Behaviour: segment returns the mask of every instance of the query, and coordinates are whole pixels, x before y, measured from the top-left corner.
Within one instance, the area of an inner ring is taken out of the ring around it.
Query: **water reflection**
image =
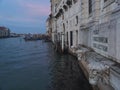
[[[61,55],[53,50],[52,45],[51,43],[47,43],[40,41],[35,41],[25,42],[23,39],[19,38],[11,38],[7,39],[1,39],[0,42],[0,90],[91,90],[90,86],[84,76],[78,65],[76,58],[69,55]]]
[[[55,58],[50,62],[52,62],[51,65],[51,79],[52,77],[51,82],[52,84],[51,89],[52,90],[91,90],[91,88],[83,74],[83,73],[79,67],[78,63],[75,57],[68,55],[64,55],[60,56],[59,54],[54,53]]]

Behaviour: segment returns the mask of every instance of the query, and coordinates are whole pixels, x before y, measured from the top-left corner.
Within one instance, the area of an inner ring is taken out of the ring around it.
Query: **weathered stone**
[[[120,0],[76,0],[72,2],[71,0],[51,0],[51,9],[52,17],[51,21],[52,25],[52,41],[55,43],[56,38],[61,44],[60,44],[63,50],[64,48],[64,46],[67,45],[70,52],[71,51],[75,54],[77,54],[78,60],[80,60],[81,63],[83,59],[87,64],[86,65],[93,62],[94,61],[101,63],[102,60],[103,66],[106,65],[107,65],[111,67],[113,66],[113,61],[120,63],[120,17]],[[114,88],[119,88],[115,85],[110,85],[109,81],[109,77],[106,73],[108,72],[104,70],[106,72],[104,73],[102,72],[103,77],[101,81],[98,81],[104,85],[108,84],[107,88],[108,87],[111,86]],[[78,47],[79,44],[92,49],[92,50],[96,52],[90,52],[93,54],[88,55],[87,51],[82,49]],[[98,80],[96,76],[95,77],[95,83],[93,79],[93,81],[91,81],[91,83],[96,84],[97,79]],[[101,55],[107,58],[103,58],[101,58],[100,54]],[[114,80],[110,80],[112,81],[110,82],[114,84]],[[64,38],[62,34],[62,33],[64,33]],[[109,60],[105,59],[108,58],[111,60]],[[62,9],[62,13],[60,13],[61,11]],[[110,65],[110,61],[112,62]],[[98,67],[100,66],[98,63]],[[87,66],[84,67],[87,68]],[[99,54],[94,54],[97,53]]]

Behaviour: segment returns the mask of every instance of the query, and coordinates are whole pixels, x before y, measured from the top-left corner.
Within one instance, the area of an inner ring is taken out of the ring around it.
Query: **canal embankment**
[[[70,48],[68,52],[73,55],[77,57],[78,59],[79,66],[80,66],[85,75],[89,82],[92,86],[94,90],[119,90],[119,86],[118,84],[120,81],[120,66],[119,64],[108,57],[108,58],[101,55],[97,53],[93,50],[90,48],[86,47],[82,45],[79,45],[78,48],[73,48],[75,47]]]
[[[116,62],[111,59],[112,58],[106,57],[105,57],[97,53],[91,48],[87,47],[83,45],[79,45],[76,49],[76,47],[73,47],[69,48],[67,52],[70,54],[71,55],[75,56],[77,58],[79,66],[82,70],[84,73],[84,74],[89,82],[93,88],[93,90],[119,90],[119,87],[118,82],[120,82],[120,65]],[[57,51],[60,51],[62,53],[66,52],[65,49],[63,52],[62,49],[59,45],[57,46],[55,47],[57,47]]]

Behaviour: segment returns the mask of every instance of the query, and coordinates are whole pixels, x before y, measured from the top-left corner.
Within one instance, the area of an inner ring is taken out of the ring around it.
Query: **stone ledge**
[[[88,74],[89,78],[89,82],[90,82],[92,86],[93,83],[93,86],[96,85],[99,87],[99,81],[102,85],[106,86],[109,86],[109,88],[111,87],[112,89],[112,86],[115,90],[115,88],[119,88],[114,85],[113,84],[117,83],[111,79],[113,78],[110,77],[111,74],[114,76],[112,73],[113,70],[120,78],[120,65],[116,62],[115,62],[111,59],[105,57],[93,51],[86,51],[88,52],[84,52],[84,57],[86,58],[82,58],[82,62],[80,59],[81,64],[83,61],[86,63],[86,66],[83,67],[87,68],[86,71],[87,71],[89,75]],[[80,47],[83,48],[79,50],[81,50],[84,48]],[[120,79],[117,77],[116,77],[116,78]]]

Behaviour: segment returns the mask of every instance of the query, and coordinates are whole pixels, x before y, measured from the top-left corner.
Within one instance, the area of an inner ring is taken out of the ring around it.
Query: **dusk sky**
[[[45,23],[47,18],[50,13],[50,0],[0,0],[0,26],[4,26],[10,28],[11,31],[17,33],[45,33],[46,31],[46,23]]]

